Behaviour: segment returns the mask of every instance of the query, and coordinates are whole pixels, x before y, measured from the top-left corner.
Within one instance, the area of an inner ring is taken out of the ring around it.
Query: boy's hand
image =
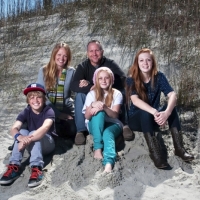
[[[22,142],[19,142],[18,145],[18,150],[21,151],[24,149],[25,149],[26,145]]]
[[[17,137],[17,140],[20,142],[24,142],[22,143],[29,144],[31,142],[31,138],[34,137],[32,135],[26,136],[21,135]]]
[[[17,137],[17,139],[19,142],[18,147],[19,151],[23,150],[25,147],[26,149],[26,145],[27,146],[32,142],[32,138],[33,136],[32,135],[26,136],[21,135]]]

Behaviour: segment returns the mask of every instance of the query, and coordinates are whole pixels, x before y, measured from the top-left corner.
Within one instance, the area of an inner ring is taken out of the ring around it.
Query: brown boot
[[[190,161],[194,159],[194,156],[189,154],[190,153],[187,153],[183,146],[183,139],[181,134],[177,129],[175,126],[174,128],[169,129],[171,130],[171,131],[173,142],[175,150],[175,155],[180,156],[178,157],[182,158],[183,161]]]
[[[86,141],[86,136],[85,138],[84,132],[77,132],[75,139],[75,144],[78,145],[85,145]]]
[[[149,150],[150,154],[150,157],[153,161],[155,166],[160,169],[165,168],[168,166],[168,163],[163,160],[161,153],[160,145],[156,137],[154,136],[150,136],[152,135],[148,132],[144,134],[144,136],[146,140]]]
[[[130,141],[134,140],[135,135],[131,129],[130,129],[128,125],[125,125],[123,128],[123,136],[125,141]]]

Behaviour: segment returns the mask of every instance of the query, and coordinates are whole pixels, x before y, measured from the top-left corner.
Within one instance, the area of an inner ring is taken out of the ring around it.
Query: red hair
[[[46,90],[48,91],[54,88],[56,83],[57,75],[58,71],[55,61],[55,57],[58,51],[62,48],[64,48],[66,52],[67,56],[67,61],[65,66],[66,70],[67,68],[70,64],[72,58],[71,51],[69,47],[66,43],[61,42],[61,43],[56,44],[52,51],[49,63],[45,66],[43,70],[44,70],[44,77]]]
[[[157,74],[158,70],[157,71],[157,66],[154,54],[153,53],[150,49],[146,48],[144,48],[139,51],[138,51],[136,55],[132,66],[130,67],[129,72],[129,77],[132,77],[134,81],[134,84],[131,86],[127,86],[126,84],[126,96],[128,101],[129,101],[131,94],[131,93],[134,89],[137,93],[140,99],[146,102],[148,102],[148,98],[147,96],[145,87],[143,83],[143,75],[140,70],[139,67],[138,62],[138,58],[140,54],[144,53],[148,53],[151,55],[152,63],[152,68],[150,72],[151,81],[151,85],[152,89],[154,87],[155,75]]]

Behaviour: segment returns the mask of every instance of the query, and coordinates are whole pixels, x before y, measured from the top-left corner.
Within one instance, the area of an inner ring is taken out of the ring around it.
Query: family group
[[[52,51],[49,63],[39,70],[37,81],[27,86],[23,91],[28,105],[17,117],[15,122],[10,131],[14,139],[14,143],[7,170],[0,179],[0,184],[5,185],[10,184],[20,176],[21,172],[20,164],[26,148],[30,154],[30,159],[31,175],[27,186],[34,187],[40,184],[44,175],[42,170],[44,163],[43,156],[52,152],[55,147],[55,137],[72,138],[76,145],[85,145],[87,134],[91,134],[93,139],[94,158],[103,160],[104,172],[111,172],[114,166],[116,159],[116,149],[115,141],[119,136],[123,136],[124,140],[129,141],[134,139],[134,135],[133,131],[143,132],[144,137],[148,146],[151,159],[157,168],[165,168],[169,165],[163,157],[160,145],[155,133],[159,128],[165,126],[167,122],[172,136],[175,151],[175,155],[180,157],[184,161],[190,161],[194,159],[194,156],[189,154],[184,148],[182,139],[181,130],[178,114],[176,110],[176,94],[163,73],[158,70],[155,57],[152,51],[147,48],[142,49],[137,52],[133,63],[126,76],[120,67],[112,60],[105,57],[103,48],[101,44],[98,40],[91,40],[87,45],[87,59],[77,66],[76,70],[69,65],[72,59],[70,47],[65,43],[56,44]],[[161,93],[163,93],[167,99],[167,103],[161,106]]]

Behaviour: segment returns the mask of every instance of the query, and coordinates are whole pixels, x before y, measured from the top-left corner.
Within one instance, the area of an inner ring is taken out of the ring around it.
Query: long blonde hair
[[[113,90],[112,86],[114,82],[114,76],[112,72],[109,68],[105,67],[101,67],[96,70],[93,78],[94,86],[95,97],[97,101],[101,101],[105,103],[106,106],[111,107],[112,101],[113,101],[113,97],[114,89]],[[103,71],[104,71],[108,73],[109,75],[111,84],[110,84],[108,89],[108,93],[104,101],[104,93],[102,88],[101,88],[98,79],[99,81],[99,74]]]
[[[69,47],[66,43],[61,42],[61,43],[56,44],[52,51],[49,63],[45,66],[43,70],[44,74],[44,78],[46,90],[49,91],[49,90],[54,88],[56,83],[57,75],[58,71],[55,60],[55,57],[60,48],[64,48],[66,51],[67,57],[67,61],[65,66],[66,70],[67,68],[70,64],[72,58],[71,51]]]
[[[147,96],[145,87],[143,83],[143,76],[139,68],[138,61],[139,55],[142,53],[148,53],[151,55],[152,61],[152,68],[150,73],[151,79],[151,87],[154,88],[155,76],[157,74],[158,70],[157,71],[157,66],[154,54],[153,53],[150,49],[146,48],[144,48],[137,52],[137,53],[134,60],[133,64],[129,70],[129,77],[132,77],[134,81],[134,84],[131,86],[127,86],[126,84],[126,98],[128,102],[130,99],[131,93],[134,89],[136,91],[139,97],[139,98],[148,103],[148,98]]]

